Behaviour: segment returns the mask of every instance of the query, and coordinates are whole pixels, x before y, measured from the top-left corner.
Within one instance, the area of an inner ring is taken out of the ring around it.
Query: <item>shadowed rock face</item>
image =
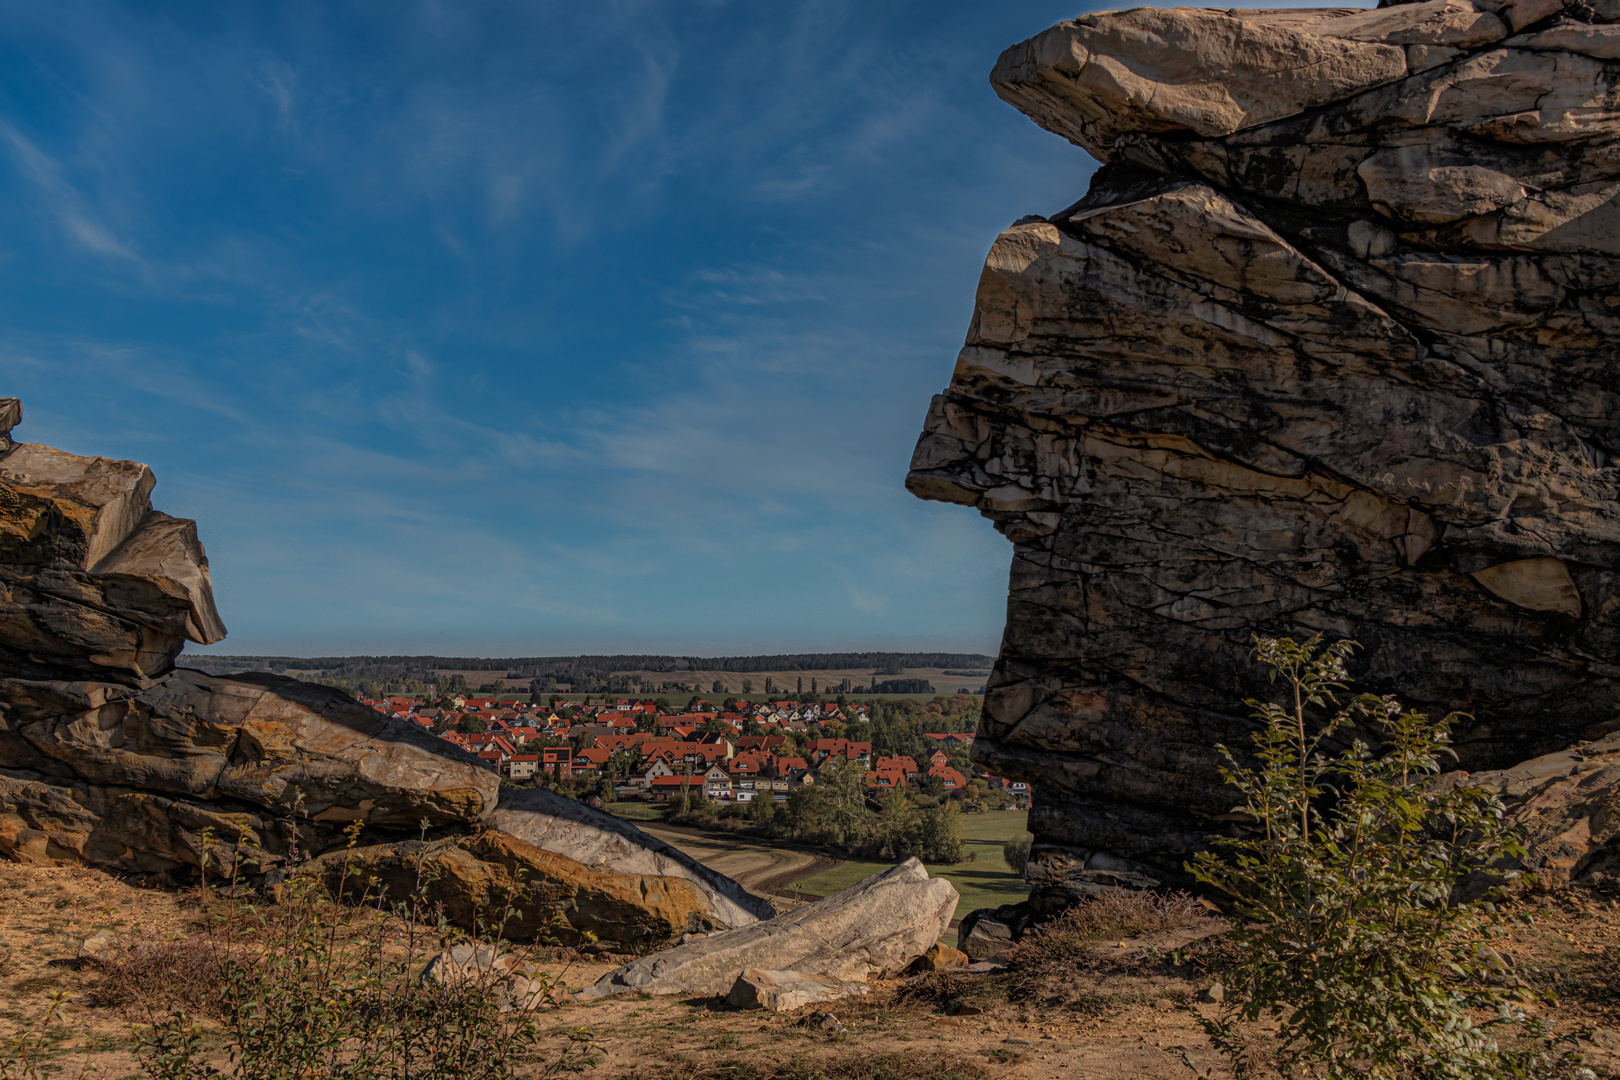
[[[1365,11],[1131,10],[1083,17],[1006,51],[991,78],[1002,98],[1107,163],[1073,207],[1014,225],[992,247],[951,384],[930,406],[906,486],[918,496],[978,507],[1014,544],[1007,626],[973,755],[991,769],[1036,785],[1031,884],[1071,895],[1107,883],[1169,881],[1232,804],[1217,775],[1216,743],[1247,747],[1246,699],[1269,693],[1247,656],[1253,634],[1352,637],[1364,646],[1353,667],[1362,683],[1432,711],[1467,710],[1457,746],[1467,768],[1496,769],[1620,729],[1614,676],[1620,663],[1620,469],[1620,5],[1436,1]]]

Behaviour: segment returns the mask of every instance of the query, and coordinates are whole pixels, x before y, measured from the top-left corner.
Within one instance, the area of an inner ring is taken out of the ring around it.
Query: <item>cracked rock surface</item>
[[[1082,198],[1050,216],[1024,218],[995,241],[980,280],[972,321],[949,386],[930,406],[906,484],[917,496],[975,506],[1014,544],[1007,625],[973,755],[991,770],[1035,785],[1031,881],[1038,893],[1078,895],[1107,885],[1181,881],[1181,862],[1232,809],[1217,773],[1216,743],[1247,747],[1247,699],[1270,691],[1247,656],[1253,634],[1350,637],[1363,644],[1354,667],[1364,688],[1394,693],[1425,711],[1471,713],[1457,733],[1464,768],[1494,770],[1620,730],[1614,677],[1620,670],[1620,350],[1620,2],[1434,0],[1371,10],[1230,11],[1142,9],[1082,16],[1006,50],[990,78],[1003,99],[1105,162]]]

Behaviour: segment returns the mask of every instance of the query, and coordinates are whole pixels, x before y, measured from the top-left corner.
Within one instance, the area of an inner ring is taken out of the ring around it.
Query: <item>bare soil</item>
[[[781,1016],[730,1010],[722,1002],[625,995],[557,1011],[553,1036],[560,1049],[572,1028],[589,1027],[601,1051],[598,1066],[588,1074],[606,1080],[949,1080],[1087,1079],[1092,1080],[1185,1080],[1193,1075],[1182,1056],[1217,1077],[1228,1075],[1207,1045],[1192,1010],[1213,1010],[1194,999],[1218,977],[1221,923],[1213,918],[1194,925],[1091,944],[1081,958],[989,975],[941,973],[877,984],[868,995],[829,1006],[844,1030],[829,1033],[806,1023],[809,1011]],[[76,1079],[91,1064],[102,1080],[138,1075],[131,1032],[160,1002],[111,1002],[102,971],[75,958],[83,939],[106,927],[153,945],[204,933],[212,902],[195,890],[167,890],[81,868],[46,868],[0,863],[0,1040],[39,1024],[56,992],[67,994],[67,1020],[51,1050],[50,1065],[58,1075]],[[1620,1075],[1620,903],[1580,891],[1536,899],[1537,924],[1516,937],[1510,951],[1520,976],[1560,995],[1547,1017],[1564,1029],[1586,1034],[1579,1048],[1599,1078]],[[611,968],[611,962],[557,962],[552,969],[573,989],[590,982]]]

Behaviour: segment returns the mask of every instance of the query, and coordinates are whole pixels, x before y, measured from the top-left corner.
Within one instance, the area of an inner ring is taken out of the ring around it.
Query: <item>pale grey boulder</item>
[[[607,974],[575,996],[583,1000],[636,991],[718,997],[728,994],[743,971],[754,969],[822,976],[837,983],[860,983],[897,974],[939,940],[952,918],[959,895],[947,880],[930,879],[918,859],[910,859],[834,895],[769,920],[716,934],[631,962]]]
[[[774,917],[774,909],[767,899],[752,894],[736,882],[624,820],[543,788],[501,790],[498,805],[485,823],[538,848],[567,857],[587,867],[622,874],[680,878],[691,882],[707,899],[713,924],[733,928]]]
[[[793,971],[775,971],[748,969],[739,975],[726,997],[727,1005],[742,1010],[761,1009],[776,1012],[789,1012],[815,1004],[869,993],[869,987],[863,983],[842,982],[827,976]]]

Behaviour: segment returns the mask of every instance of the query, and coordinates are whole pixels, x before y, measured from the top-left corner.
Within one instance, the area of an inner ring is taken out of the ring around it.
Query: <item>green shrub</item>
[[[1303,644],[1284,639],[1257,639],[1255,654],[1283,685],[1287,705],[1253,701],[1255,765],[1245,767],[1223,746],[1223,778],[1242,795],[1238,811],[1250,825],[1242,837],[1219,837],[1187,867],[1196,879],[1230,896],[1241,925],[1230,934],[1236,959],[1227,972],[1225,1003],[1216,1018],[1201,1018],[1207,1033],[1240,1077],[1259,1075],[1286,1062],[1285,1075],[1462,1080],[1554,1075],[1573,1061],[1534,1041],[1530,1051],[1505,1049],[1496,1037],[1513,1031],[1544,1038],[1523,1008],[1534,995],[1506,985],[1501,959],[1491,947],[1513,921],[1489,899],[1460,901],[1459,886],[1524,851],[1495,796],[1475,787],[1430,784],[1451,752],[1449,732],[1458,715],[1435,722],[1387,697],[1363,695],[1340,708],[1351,641],[1326,646],[1314,637]],[[1252,1043],[1236,1030],[1236,1021],[1274,1021],[1275,1039]],[[1512,880],[1512,872],[1496,870],[1497,880]]]
[[[1004,842],[1002,851],[1004,859],[1012,871],[1020,876],[1024,874],[1031,852],[1032,838],[1026,836]]]
[[[514,957],[514,970],[486,964],[449,979],[428,981],[419,975],[431,955],[460,940],[509,955],[502,929],[528,898],[521,889],[472,934],[462,935],[423,903],[429,872],[419,867],[413,895],[392,902],[371,884],[358,907],[336,902],[315,878],[294,876],[280,888],[279,904],[231,904],[208,940],[219,975],[217,996],[206,1011],[218,1020],[218,1032],[210,1032],[183,1008],[151,1008],[149,1026],[137,1032],[138,1061],[149,1080],[398,1080],[512,1080],[521,1069],[526,1075],[580,1070],[593,1050],[590,1033],[581,1029],[564,1038],[564,1049],[542,1068],[542,1017],[559,1006],[562,998],[552,978]],[[211,1060],[205,1047],[222,1040],[225,1063]],[[360,829],[351,829],[351,848]]]

